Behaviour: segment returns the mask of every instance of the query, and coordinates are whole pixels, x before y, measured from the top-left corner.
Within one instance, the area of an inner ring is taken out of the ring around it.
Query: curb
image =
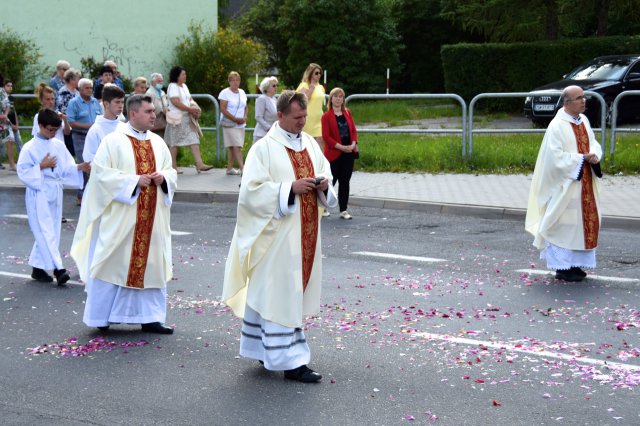
[[[520,221],[524,222],[526,214],[526,209],[460,204],[414,201],[395,199],[372,198],[357,196],[349,196],[349,204],[354,206],[395,210],[409,210],[417,212],[476,217],[484,219]],[[234,191],[214,191],[210,192],[200,191],[183,191],[175,192],[174,200],[181,202],[204,203],[222,202],[227,203],[237,203],[239,193]],[[624,216],[602,216],[602,226],[608,228],[640,230],[640,218]],[[3,191],[24,193],[24,187],[18,186],[0,186]],[[76,190],[65,189],[65,192],[76,194]]]

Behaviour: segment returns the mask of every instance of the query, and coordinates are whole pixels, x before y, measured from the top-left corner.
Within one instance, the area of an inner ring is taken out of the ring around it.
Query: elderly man
[[[86,284],[87,298],[83,320],[87,326],[106,330],[114,323],[128,323],[141,324],[144,332],[172,334],[174,329],[162,325],[166,319],[166,284],[172,277],[172,259],[170,217],[170,209],[178,177],[172,166],[170,153],[164,141],[149,131],[154,125],[155,117],[154,108],[149,96],[135,95],[128,98],[129,123],[120,123],[116,130],[103,139],[92,163],[92,173],[87,188],[70,254],[77,263],[80,276]]]
[[[49,85],[54,91],[56,98],[58,93],[58,92],[65,84],[64,79],[63,81],[64,73],[71,67],[69,62],[65,60],[59,60],[56,65],[56,72],[50,80]]]
[[[541,259],[546,259],[547,267],[556,270],[556,278],[565,281],[582,281],[587,275],[583,268],[596,268],[596,250],[601,219],[599,204],[599,179],[602,175],[600,170],[601,146],[596,140],[588,120],[584,114],[585,108],[584,90],[577,86],[568,86],[562,93],[563,108],[559,110],[546,131],[537,159],[530,190],[525,228],[534,236],[534,245],[541,250]]]
[[[93,90],[93,83],[90,79],[82,78],[78,83],[79,96],[74,97],[69,103],[67,107],[67,118],[71,129],[71,133],[76,160],[79,163],[84,162],[83,155],[85,141],[88,130],[94,123],[98,115],[102,115],[102,109],[98,101],[92,96]],[[83,189],[79,189],[77,197],[77,205],[81,204]],[[88,178],[88,174],[85,174],[85,183]]]
[[[310,360],[310,352],[302,327],[305,316],[316,314],[319,310],[322,264],[320,229],[320,217],[324,207],[336,205],[335,193],[328,183],[331,179],[330,166],[315,140],[309,135],[302,132],[307,116],[307,100],[305,95],[291,91],[283,91],[277,103],[278,120],[264,137],[253,145],[247,157],[238,201],[237,222],[226,264],[222,298],[238,317],[243,318],[240,346],[240,355],[260,361],[267,370],[284,371],[285,378],[305,382],[317,382],[323,377],[306,366]],[[325,198],[325,190],[330,201]]]

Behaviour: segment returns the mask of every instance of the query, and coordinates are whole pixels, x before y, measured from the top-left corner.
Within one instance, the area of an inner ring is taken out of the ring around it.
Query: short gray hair
[[[78,70],[74,68],[69,68],[63,75],[63,80],[67,83],[76,78],[82,77],[81,76],[81,72]]]
[[[89,86],[93,87],[93,82],[91,79],[87,78],[81,78],[78,83],[78,88],[80,88],[88,85]]]
[[[59,69],[63,69],[68,70],[71,66],[69,62],[65,60],[59,60],[56,65],[56,68]]]
[[[106,60],[103,65],[111,67],[114,71],[117,69],[117,65],[114,61],[110,60]]]
[[[268,89],[270,84],[273,82],[277,83],[278,79],[274,76],[269,76],[271,77],[265,77],[261,82],[259,86],[260,92],[265,93]]]
[[[150,75],[150,81],[151,83],[154,79],[159,78],[164,80],[163,75],[159,73],[155,73],[155,72]]]

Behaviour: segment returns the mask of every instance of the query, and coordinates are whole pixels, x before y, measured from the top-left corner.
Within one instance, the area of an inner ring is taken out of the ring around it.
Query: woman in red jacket
[[[321,122],[325,156],[329,160],[333,177],[333,184],[339,182],[338,199],[341,218],[349,220],[353,217],[348,213],[347,208],[349,193],[349,187],[355,159],[358,155],[357,136],[356,128],[350,111],[345,106],[345,92],[340,88],[336,87],[330,92],[328,101],[329,109],[322,117]],[[327,210],[325,216],[329,215]]]

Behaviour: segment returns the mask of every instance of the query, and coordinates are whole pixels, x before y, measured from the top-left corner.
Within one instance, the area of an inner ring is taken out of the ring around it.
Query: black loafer
[[[47,272],[42,269],[34,267],[31,275],[32,279],[42,282],[46,282],[48,283],[53,282],[53,277],[48,274]]]
[[[64,286],[66,282],[70,280],[70,276],[66,270],[67,269],[61,269],[59,270],[54,270],[54,275],[56,278],[58,286]]]
[[[583,276],[569,269],[570,270],[557,270],[556,273],[555,277],[556,279],[565,281],[570,282],[579,282],[583,280],[584,278]]]
[[[159,322],[151,322],[153,323],[149,323],[143,324],[141,325],[143,333],[144,332],[154,333],[161,334],[173,334],[174,330],[172,328],[164,326]]]
[[[320,374],[312,370],[305,365],[303,365],[295,369],[289,370],[284,371],[284,376],[286,379],[299,381],[305,383],[314,383],[319,381],[323,378]]]
[[[585,271],[578,267],[571,267],[570,272],[572,272],[575,274],[584,278],[588,275],[587,274]]]

